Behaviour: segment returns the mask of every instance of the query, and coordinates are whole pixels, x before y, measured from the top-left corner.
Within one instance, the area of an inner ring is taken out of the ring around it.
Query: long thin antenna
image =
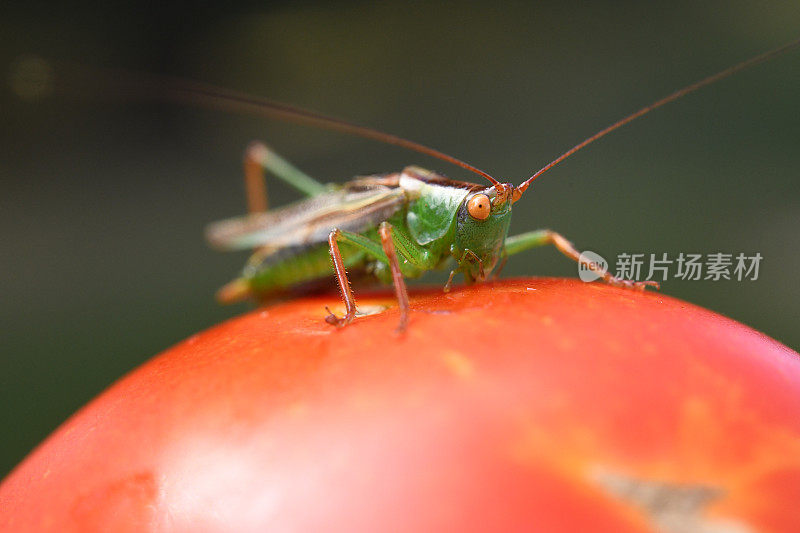
[[[286,121],[316,126],[402,147],[448,162],[482,176],[496,186],[501,184],[486,172],[457,158],[411,140],[364,126],[354,124],[344,120],[280,102],[210,85],[178,78],[141,75],[127,71],[114,69],[101,72],[100,77],[95,70],[89,72],[90,78],[102,77],[105,82],[112,84],[117,92],[137,97],[166,98],[182,103],[191,102],[232,111],[257,114]]]
[[[771,59],[800,45],[800,38],[784,45],[744,61],[676,91],[661,99],[629,115],[600,131],[576,145],[539,170],[515,189],[515,196],[516,200],[527,189],[531,182],[550,169],[583,148],[611,132],[659,107],[674,101],[686,95],[740,71]]]

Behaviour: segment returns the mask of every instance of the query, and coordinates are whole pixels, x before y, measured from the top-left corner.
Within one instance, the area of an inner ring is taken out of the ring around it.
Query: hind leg
[[[268,210],[268,201],[265,177],[265,172],[270,172],[299,191],[309,196],[313,196],[326,190],[326,186],[318,182],[295,167],[261,142],[255,141],[248,146],[244,156],[244,172],[248,209],[249,213],[259,213]]]

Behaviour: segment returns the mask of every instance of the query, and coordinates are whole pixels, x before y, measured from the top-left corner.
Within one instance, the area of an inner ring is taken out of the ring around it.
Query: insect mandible
[[[622,280],[584,260],[576,248],[565,238],[552,230],[536,230],[508,237],[512,208],[536,178],[577,151],[622,126],[655,109],[739,71],[765,61],[800,45],[800,39],[749,59],[685,87],[629,115],[588,138],[556,158],[519,185],[498,181],[487,173],[453,157],[413,141],[281,103],[202,85],[172,82],[168,89],[174,95],[293,121],[303,122],[397,145],[452,163],[484,177],[489,185],[452,180],[434,172],[413,166],[391,173],[358,177],[344,184],[321,184],[303,173],[261,143],[252,143],[246,152],[244,168],[249,214],[210,224],[206,234],[211,245],[222,250],[255,250],[240,276],[220,289],[217,299],[226,303],[248,298],[265,299],[280,292],[327,278],[333,269],[346,308],[341,317],[328,310],[326,322],[339,327],[352,323],[358,312],[347,271],[393,284],[400,311],[399,331],[408,326],[410,306],[404,278],[416,278],[433,269],[452,269],[444,290],[449,290],[455,274],[462,273],[467,283],[480,282],[498,274],[509,255],[547,244],[555,245],[560,252],[595,272],[607,284],[637,290],[658,286],[658,282]],[[265,172],[273,174],[309,197],[276,210],[267,209]]]

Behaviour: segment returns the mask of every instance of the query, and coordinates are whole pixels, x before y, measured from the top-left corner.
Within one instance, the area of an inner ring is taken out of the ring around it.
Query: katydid
[[[799,39],[693,83],[631,114],[576,145],[517,186],[498,181],[485,172],[451,156],[409,140],[290,106],[203,86],[175,86],[170,89],[180,95],[296,121],[305,122],[401,146],[447,161],[483,176],[490,184],[485,185],[452,180],[434,172],[413,166],[391,173],[358,177],[342,185],[324,185],[311,178],[260,143],[252,143],[245,155],[245,179],[250,214],[210,224],[206,237],[214,247],[225,250],[255,250],[241,276],[220,289],[218,299],[226,303],[250,297],[264,299],[282,291],[324,279],[331,275],[331,261],[346,309],[342,317],[328,310],[326,322],[340,327],[351,323],[358,313],[347,270],[393,284],[400,311],[399,331],[406,328],[409,318],[409,301],[404,278],[417,278],[429,270],[452,268],[444,290],[449,290],[455,274],[462,273],[467,283],[481,282],[498,273],[508,256],[549,243],[568,257],[596,271],[595,263],[584,262],[576,248],[564,237],[550,230],[539,230],[508,237],[512,208],[536,178],[580,149],[650,111],[741,70],[767,60],[800,45]],[[309,197],[276,210],[267,210],[265,172],[270,172]],[[621,280],[604,271],[596,273],[607,284],[638,290],[658,286],[657,282]]]

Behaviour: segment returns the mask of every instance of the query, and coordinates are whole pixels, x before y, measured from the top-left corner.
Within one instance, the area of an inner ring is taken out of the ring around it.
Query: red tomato
[[[324,308],[334,297],[303,299],[253,312],[187,339],[125,377],[71,418],[23,462],[0,486],[0,529],[7,531],[463,531],[495,530],[624,532],[629,531],[800,532],[800,355],[731,319],[657,293],[640,293],[569,280],[530,279],[413,294],[410,328],[404,337],[394,334],[398,313],[390,296],[359,299],[361,309],[374,313],[339,331],[324,323]]]

